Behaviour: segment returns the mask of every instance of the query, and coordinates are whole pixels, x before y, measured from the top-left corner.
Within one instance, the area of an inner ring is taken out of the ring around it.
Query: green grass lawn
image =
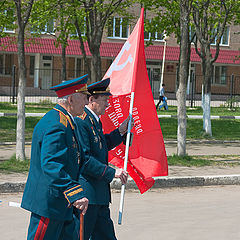
[[[234,119],[216,119],[212,120],[211,119],[212,128],[212,132],[213,136],[212,139],[221,140],[240,140],[240,120]],[[161,127],[164,140],[165,139],[177,139],[177,119],[175,118],[160,118],[159,120]],[[203,124],[201,119],[187,119],[187,139],[204,139],[204,138],[202,130],[202,124]]]
[[[28,113],[45,113],[51,109],[56,105],[47,101],[45,103],[44,101],[37,104],[38,103],[26,103],[26,107],[25,111]],[[240,115],[240,109],[239,107],[234,110],[230,110],[226,107],[212,107],[211,110],[211,115],[226,116],[235,116]],[[17,111],[17,105],[6,102],[0,102],[0,112],[11,113],[16,113]],[[161,110],[157,110],[158,114],[165,115],[177,115],[177,107],[175,106],[169,106],[168,112],[163,109]],[[187,107],[187,115],[201,115],[203,114],[202,109],[201,107],[197,107],[193,108]]]
[[[187,156],[189,155],[182,157],[175,155],[171,155],[173,156],[168,156],[168,165],[171,166],[199,167],[210,166],[228,166],[232,167],[236,166],[240,164],[239,157],[239,156],[228,155],[228,156],[221,155],[219,156]],[[23,173],[28,171],[30,165],[30,161],[31,160],[27,159],[23,161],[18,161],[15,156],[12,156],[10,160],[0,161],[0,173],[10,173],[14,172]],[[219,161],[219,159],[221,159],[224,161]]]
[[[240,108],[236,108],[235,110],[230,110],[226,107],[211,107],[211,115],[220,116],[239,116],[240,114]],[[158,114],[163,115],[177,115],[177,107],[175,106],[169,106],[168,111],[167,111],[162,108],[162,109],[157,111]],[[197,107],[193,108],[187,107],[187,115],[203,115],[203,112],[201,107]]]
[[[0,117],[0,142],[15,142],[16,140],[16,128],[17,118],[15,117]],[[40,117],[28,117],[26,118],[25,127],[25,140],[27,141],[31,141],[32,137],[33,130],[38,121],[42,118]]]
[[[47,103],[43,102],[44,103],[34,104],[30,103],[26,103],[25,108],[25,112],[28,113],[45,113],[52,109],[52,108],[56,105],[51,103],[45,102]],[[9,113],[16,113],[17,111],[17,104],[13,104],[4,102],[0,102],[0,112]]]
[[[29,170],[30,163],[30,161],[31,160],[27,159],[23,161],[17,161],[15,156],[14,155],[11,159],[4,161],[0,161],[0,172],[4,173],[19,172],[17,173],[26,172]]]
[[[211,139],[222,140],[240,140],[240,120],[234,119],[221,119],[217,120],[211,120],[213,136]],[[0,142],[9,142],[16,141],[16,135],[15,131],[17,118],[13,116],[8,117],[0,117]],[[177,139],[177,118],[162,118],[159,119],[164,139]],[[202,128],[202,119],[187,119],[187,139],[205,139],[203,135]],[[31,141],[32,133],[35,126],[40,119],[40,117],[27,117],[26,122],[25,135],[26,141]]]
[[[171,166],[180,166],[193,167],[213,166],[229,166],[233,167],[239,165],[240,163],[239,158],[240,157],[236,155],[232,155],[206,156],[189,156],[187,155],[183,157],[179,156],[174,154],[175,155],[169,156],[168,157],[168,165]]]

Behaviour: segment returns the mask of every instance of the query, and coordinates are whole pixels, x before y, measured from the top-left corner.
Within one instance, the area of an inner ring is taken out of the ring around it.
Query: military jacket
[[[78,182],[79,170],[83,155],[79,146],[79,138],[76,131],[76,127],[65,109],[56,104],[55,108],[48,112],[37,124],[34,129],[32,141],[30,168],[28,177],[23,196],[21,206],[23,208],[41,216],[62,220],[72,219],[72,209],[71,204],[78,199],[85,197],[83,189]]]
[[[110,189],[110,183],[113,179],[115,175],[115,169],[109,166],[108,165],[108,151],[120,144],[122,142],[122,138],[120,134],[118,128],[109,134],[103,134],[102,128],[101,126],[91,112],[85,107],[85,112],[81,117],[77,117],[75,121],[78,126],[79,131],[82,138],[81,143],[84,152],[85,158],[83,165],[80,172],[79,183],[84,188],[86,195],[89,200],[89,204],[108,205],[111,200]]]

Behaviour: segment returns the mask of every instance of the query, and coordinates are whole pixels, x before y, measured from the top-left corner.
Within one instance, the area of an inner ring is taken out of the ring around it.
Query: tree
[[[16,158],[20,160],[25,160],[25,99],[26,77],[26,71],[25,54],[24,43],[25,29],[29,19],[31,12],[34,0],[23,1],[21,0],[10,0],[14,1],[16,9],[16,16],[18,29],[17,36],[18,57],[19,71],[19,78],[18,93],[17,100],[18,98],[17,105],[18,110],[17,113],[17,126],[16,131],[17,129],[16,138]]]
[[[201,59],[203,79],[203,97],[202,101],[203,111],[203,129],[206,134],[212,136],[211,120],[210,115],[211,91],[211,84],[212,76],[213,64],[217,59],[219,54],[220,46],[221,39],[223,35],[227,25],[233,23],[235,18],[236,14],[239,14],[239,6],[240,4],[238,0],[197,0],[193,2],[192,14],[193,22],[193,27],[196,32],[195,48],[197,53]],[[215,43],[215,54],[211,50],[211,46]],[[198,49],[198,44],[200,45],[200,49]]]
[[[164,0],[153,0],[149,1],[143,0],[140,2],[144,5],[145,9],[149,9],[153,13],[154,17],[150,21],[146,23],[146,30],[152,32],[164,32],[168,36],[174,34],[177,40],[180,45],[180,53],[177,71],[177,91],[176,95],[177,99],[178,126],[177,135],[177,153],[180,157],[186,155],[186,130],[187,126],[186,115],[186,83],[188,78],[191,49],[191,41],[189,38],[189,25],[191,9],[191,1],[185,0],[170,0],[172,1]],[[154,39],[150,39],[151,42]]]
[[[189,27],[191,8],[191,0],[180,0],[180,30],[181,34],[180,47],[179,70],[179,84],[178,89],[176,94],[178,105],[177,111],[178,119],[178,128],[177,137],[178,141],[177,142],[178,146],[177,148],[177,152],[179,156],[186,156],[186,128],[187,124],[186,117],[186,86],[189,72],[190,52],[190,48],[189,31]]]
[[[31,16],[30,23],[30,28],[34,30],[32,36],[37,37],[42,36],[43,28],[51,22],[53,27],[50,29],[45,29],[45,32],[55,38],[56,38],[56,42],[55,47],[59,47],[61,44],[62,54],[62,72],[61,77],[62,81],[67,79],[66,70],[66,48],[68,45],[68,40],[70,35],[76,33],[76,30],[74,24],[72,2],[71,0],[38,0],[34,5]]]
[[[75,18],[75,24],[81,46],[81,50],[85,60],[85,64],[88,65],[84,43],[85,38],[92,56],[91,63],[91,69],[89,73],[90,77],[90,81],[94,82],[100,80],[102,77],[102,73],[100,51],[100,47],[103,33],[104,29],[107,24],[109,19],[115,14],[125,15],[127,14],[125,10],[131,5],[132,1],[130,0],[114,0],[108,1],[84,0],[72,0],[73,5],[75,10],[74,14]]]

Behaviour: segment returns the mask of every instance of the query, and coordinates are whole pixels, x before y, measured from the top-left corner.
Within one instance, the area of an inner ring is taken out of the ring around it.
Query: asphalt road
[[[176,188],[150,191],[142,195],[137,192],[126,192],[122,225],[117,225],[117,221],[120,193],[113,192],[112,217],[115,223],[116,234],[119,240],[158,240],[162,239],[167,240],[236,240],[240,239],[240,230],[239,226],[240,212],[240,186],[218,186],[214,187],[184,188]],[[8,201],[20,202],[21,198],[21,194],[0,194],[0,228],[1,240],[25,240],[29,218],[29,213],[22,209],[8,206]]]

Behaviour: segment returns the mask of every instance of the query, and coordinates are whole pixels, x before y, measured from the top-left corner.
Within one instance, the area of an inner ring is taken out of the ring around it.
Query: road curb
[[[25,185],[25,183],[23,182],[15,183],[11,183],[8,182],[0,184],[0,193],[8,193],[23,192]]]
[[[172,177],[156,177],[155,179],[155,183],[152,188],[161,188],[184,187],[208,186],[227,185],[240,185],[240,175],[217,175],[215,176],[194,176]],[[6,193],[23,192],[25,186],[24,182],[15,183],[11,183],[7,182],[5,183],[0,184],[0,193]],[[111,183],[111,188],[115,190],[121,190],[121,183],[119,179],[114,179]],[[127,184],[126,186],[126,190],[134,190],[138,189],[135,183],[132,179],[129,179]]]
[[[218,175],[214,176],[194,176],[172,177],[159,177],[155,178],[155,183],[152,188],[162,188],[181,187],[185,187],[204,186],[225,185],[240,185],[240,175]],[[114,180],[111,184],[111,188],[120,190],[121,189],[121,185],[120,180],[116,179],[114,179]],[[129,179],[127,184],[126,189],[137,189],[137,187],[134,181]]]

